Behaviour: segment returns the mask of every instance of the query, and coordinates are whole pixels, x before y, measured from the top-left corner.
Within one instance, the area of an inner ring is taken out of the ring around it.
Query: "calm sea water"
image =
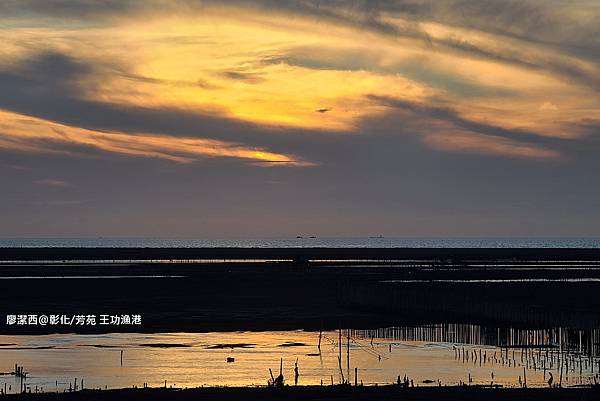
[[[405,247],[414,248],[499,248],[600,248],[600,238],[398,238],[376,237],[354,238],[335,238],[303,237],[284,239],[238,239],[234,240],[202,239],[129,238],[72,238],[50,239],[0,239],[0,247],[178,247],[182,248],[201,247],[305,247],[324,247],[345,248],[349,247],[384,248],[401,248]]]
[[[546,330],[485,329],[478,326],[456,325],[390,328],[368,331],[322,332],[320,353],[318,347],[319,333],[299,331],[260,332],[132,334],[116,333],[100,335],[83,335],[63,334],[40,336],[0,336],[0,372],[12,372],[16,362],[29,371],[26,384],[31,390],[64,391],[77,379],[79,387],[82,378],[86,388],[122,388],[147,383],[155,388],[166,385],[177,387],[266,385],[270,368],[277,376],[283,358],[283,373],[288,384],[294,384],[294,366],[297,361],[300,374],[298,384],[338,384],[344,378],[354,382],[354,367],[358,369],[358,381],[368,385],[393,383],[398,376],[407,375],[417,386],[432,385],[456,385],[462,382],[476,384],[500,384],[506,387],[516,387],[525,374],[529,386],[545,386],[551,372],[558,381],[562,369],[562,386],[589,384],[598,372],[600,360],[597,349],[598,331],[579,332],[560,329]],[[12,375],[0,376],[0,386],[10,392],[18,391],[20,380]],[[123,350],[123,365],[120,359]]]

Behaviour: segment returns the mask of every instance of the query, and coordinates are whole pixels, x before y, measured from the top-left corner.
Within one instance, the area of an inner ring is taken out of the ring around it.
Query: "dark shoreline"
[[[48,248],[0,248],[0,260],[19,255],[23,258],[60,257],[66,261],[89,256],[120,259],[135,256],[145,259],[186,254],[193,257],[224,256],[226,250],[232,259],[270,255],[281,257],[289,261],[257,262],[250,259],[243,262],[129,263],[84,262],[70,263],[0,263],[0,334],[47,334],[59,332],[96,333],[115,331],[146,332],[167,332],[254,331],[302,329],[314,331],[342,328],[360,329],[441,323],[471,323],[488,326],[528,328],[570,327],[576,329],[600,329],[600,263],[598,250],[582,249],[332,249],[310,248],[275,249],[209,248],[198,249]],[[6,314],[139,314],[144,318],[141,326],[103,327],[7,326],[5,319]],[[365,260],[343,259],[351,257],[372,259]],[[587,260],[584,267],[576,265]],[[561,261],[555,268],[548,267]]]
[[[564,388],[560,389],[538,388],[502,388],[458,387],[436,387],[404,388],[393,385],[385,386],[286,386],[282,388],[250,387],[210,387],[181,390],[156,388],[109,390],[87,390],[68,393],[46,393],[6,395],[1,397],[10,400],[33,400],[48,401],[57,400],[92,401],[96,400],[161,401],[175,401],[200,400],[223,401],[243,400],[250,401],[271,401],[291,400],[314,401],[346,401],[355,400],[374,401],[396,399],[408,401],[494,401],[498,400],[507,401],[519,400],[536,401],[572,401],[600,399],[600,388]]]
[[[600,249],[582,248],[366,248],[325,248],[321,247],[255,248],[214,247],[208,248],[132,248],[125,247],[113,248],[73,247],[12,247],[0,248],[0,261],[13,260],[17,261],[30,260],[42,261],[47,260],[79,260],[83,261],[106,260],[132,261],[139,260],[176,260],[227,259],[248,260],[259,259],[304,261],[313,260],[345,261],[354,260],[375,260],[384,261],[401,260],[466,262],[471,261],[514,261],[600,261]]]

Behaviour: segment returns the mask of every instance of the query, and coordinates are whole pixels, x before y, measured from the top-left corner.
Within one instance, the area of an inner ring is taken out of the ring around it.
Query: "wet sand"
[[[0,338],[4,342],[14,341],[18,346],[0,347],[0,372],[12,372],[16,363],[29,373],[23,385],[32,391],[63,392],[83,379],[87,388],[118,389],[144,385],[159,387],[166,381],[177,388],[196,388],[202,386],[266,386],[270,371],[279,372],[280,366],[289,384],[293,384],[296,362],[299,369],[299,385],[338,384],[347,379],[369,386],[391,384],[398,376],[410,378],[418,386],[453,386],[466,382],[472,385],[487,385],[492,383],[508,388],[520,387],[519,378],[526,374],[528,387],[546,387],[551,373],[565,387],[597,383],[600,354],[596,345],[599,333],[555,332],[548,338],[543,330],[538,332],[508,330],[495,339],[496,330],[470,326],[449,326],[443,327],[401,328],[367,331],[342,331],[341,372],[339,368],[339,332],[279,332],[181,333],[149,334],[120,333],[96,335],[11,336]],[[531,349],[505,348],[512,340],[523,341],[524,337],[534,342],[558,343],[561,348]],[[0,376],[0,388],[9,393],[20,392],[20,379],[12,375]],[[307,344],[288,347],[280,346],[290,342]],[[322,338],[320,351],[318,338]]]
[[[500,400],[504,401],[521,400],[534,401],[591,400],[600,398],[600,388],[542,389],[496,389],[471,387],[407,388],[391,385],[378,387],[322,386],[287,386],[283,388],[248,387],[242,388],[203,388],[183,390],[167,389],[139,389],[105,390],[101,391],[87,390],[70,393],[57,393],[9,395],[2,397],[8,400],[83,400],[87,401],[102,400],[155,401],[200,400],[223,401],[237,400],[256,401],[274,400],[331,401],[360,400],[371,401],[397,399],[408,401],[493,401]]]

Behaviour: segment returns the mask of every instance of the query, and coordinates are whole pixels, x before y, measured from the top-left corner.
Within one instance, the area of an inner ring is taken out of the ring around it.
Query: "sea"
[[[396,238],[379,236],[348,238],[333,238],[310,236],[299,236],[294,238],[268,239],[200,239],[172,238],[56,238],[0,238],[0,247],[111,247],[186,248],[211,247],[276,248],[312,247],[347,248],[498,248],[586,248],[591,249],[600,248],[600,238],[578,237],[557,238],[559,237],[503,238],[498,237],[490,238]]]

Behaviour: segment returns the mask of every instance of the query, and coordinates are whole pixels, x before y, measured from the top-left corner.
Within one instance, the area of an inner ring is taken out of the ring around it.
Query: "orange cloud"
[[[82,156],[86,147],[123,155],[164,159],[180,163],[191,163],[206,158],[232,158],[261,163],[266,166],[270,165],[307,166],[312,164],[289,155],[275,153],[259,148],[254,148],[218,140],[180,137],[139,133],[135,134],[116,132],[102,132],[74,127],[13,113],[0,111],[0,120],[4,121],[0,129],[0,148],[26,152],[55,153]]]

